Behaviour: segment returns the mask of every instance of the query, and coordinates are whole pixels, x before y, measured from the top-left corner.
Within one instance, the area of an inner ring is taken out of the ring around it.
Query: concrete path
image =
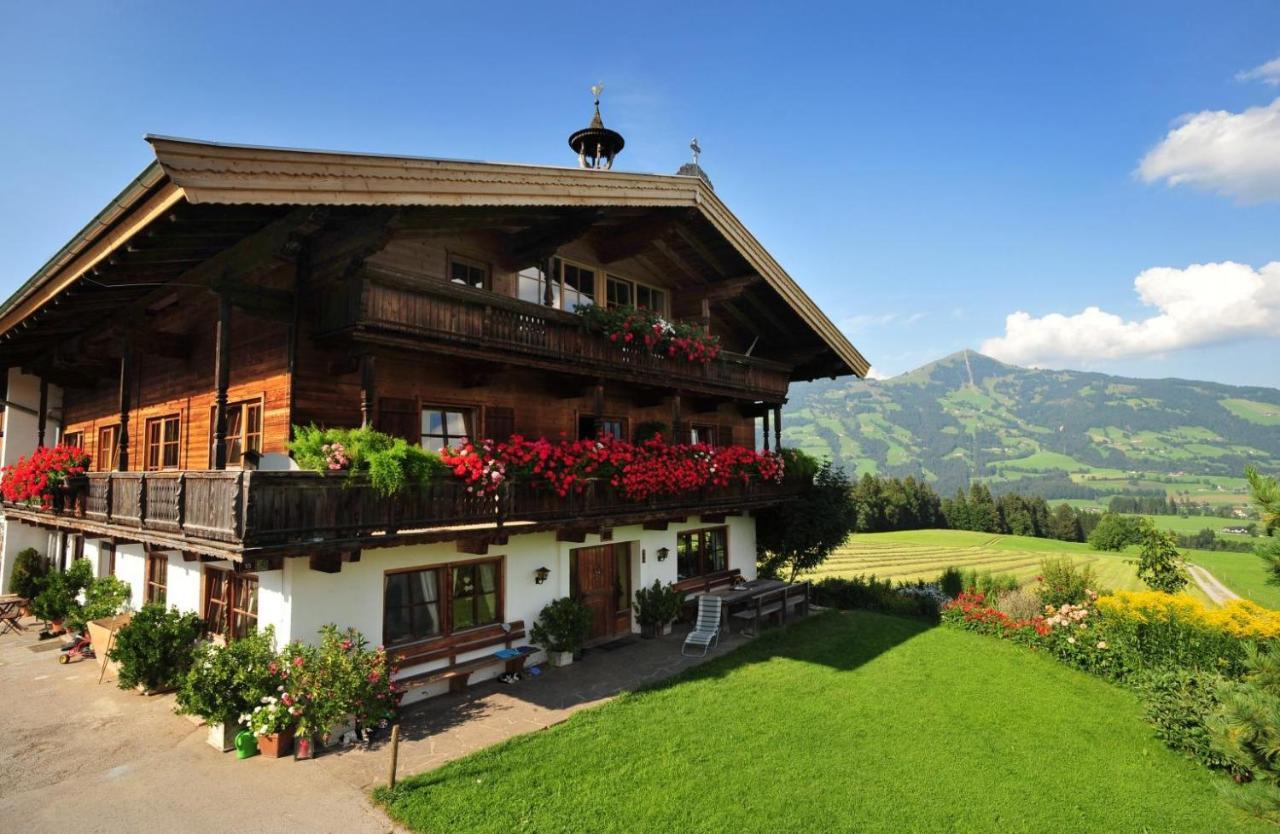
[[[1240,599],[1239,595],[1232,591],[1203,567],[1188,563],[1187,568],[1191,577],[1206,595],[1216,604],[1221,605],[1235,599]]]
[[[173,712],[173,695],[147,697],[117,689],[110,677],[99,686],[97,665],[87,662],[57,665],[59,639],[37,642],[34,628],[26,634],[0,636],[0,817],[4,830],[27,832],[226,832],[332,832],[372,834],[399,830],[368,800],[368,791],[386,781],[390,753],[384,741],[371,750],[353,749],[329,752],[310,762],[256,758],[239,761],[206,745],[206,729]],[[437,698],[405,711],[399,757],[401,777],[426,770],[518,734],[548,727],[626,690],[667,678],[703,660],[680,657],[681,632],[656,640],[628,640],[622,645],[589,651],[581,662],[508,686],[492,682],[474,687],[468,695]],[[720,656],[746,640],[734,635],[707,657]]]

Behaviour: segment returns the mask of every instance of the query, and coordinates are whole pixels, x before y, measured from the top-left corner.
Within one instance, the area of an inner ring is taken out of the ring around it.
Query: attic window
[[[458,256],[451,256],[449,266],[450,281],[455,284],[459,284],[479,289],[486,289],[489,282],[489,269],[487,265],[481,262]]]

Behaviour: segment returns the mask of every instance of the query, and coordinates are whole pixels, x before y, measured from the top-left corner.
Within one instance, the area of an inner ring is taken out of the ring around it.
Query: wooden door
[[[617,560],[614,553],[614,544],[572,550],[572,579],[573,596],[587,606],[593,613],[592,629],[589,639],[596,640],[612,636],[616,632],[617,609]]]

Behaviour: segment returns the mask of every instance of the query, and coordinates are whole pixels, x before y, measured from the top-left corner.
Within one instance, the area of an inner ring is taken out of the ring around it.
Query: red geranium
[[[66,483],[68,479],[86,472],[91,458],[81,447],[59,445],[54,447],[39,447],[28,457],[20,458],[18,462],[0,470],[0,492],[6,501],[16,503],[39,503],[46,508],[50,506],[56,489]]]

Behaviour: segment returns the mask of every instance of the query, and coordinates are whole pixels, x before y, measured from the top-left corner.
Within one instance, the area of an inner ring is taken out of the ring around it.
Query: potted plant
[[[90,632],[89,623],[95,620],[111,618],[120,613],[126,606],[131,596],[130,585],[114,576],[105,576],[91,579],[84,589],[83,602],[74,605],[68,615],[67,623],[75,633],[84,635]],[[86,560],[77,560],[77,564],[81,561],[88,565]]]
[[[77,597],[93,580],[91,567],[87,559],[79,559],[65,572],[52,572],[43,580],[43,588],[34,600],[33,611],[37,617],[51,624],[51,635],[64,632],[64,623],[81,609]],[[84,625],[82,619],[77,618],[80,625]]]
[[[152,603],[143,607],[117,632],[115,644],[108,654],[109,659],[119,664],[117,683],[121,689],[138,688],[147,695],[176,688],[191,665],[203,627],[202,621],[193,613],[181,613],[176,608],[166,609],[162,604]]]
[[[273,670],[277,663],[273,627],[268,627],[222,646],[211,643],[201,644],[195,651],[190,667],[182,678],[177,696],[178,712],[200,717],[209,727],[209,744],[224,751],[234,749],[236,735],[241,729],[238,725],[272,694],[277,685]]]
[[[546,649],[552,666],[566,666],[572,663],[574,653],[579,651],[590,633],[592,622],[592,612],[581,602],[568,597],[564,597],[552,601],[543,608],[531,632],[532,640]]]
[[[679,614],[682,602],[682,596],[670,582],[665,586],[656,578],[653,585],[647,588],[640,588],[635,592],[636,618],[641,627],[642,637],[652,638],[664,633],[667,627]]]
[[[28,457],[20,458],[16,464],[4,467],[0,482],[0,492],[6,501],[31,504],[37,503],[48,509],[60,510],[67,506],[74,506],[76,497],[84,490],[87,484],[85,473],[90,462],[89,456],[78,447],[60,445],[53,447],[39,447]]]
[[[16,554],[8,588],[9,593],[16,595],[24,600],[23,612],[24,616],[31,615],[33,601],[44,588],[45,581],[51,569],[50,560],[33,548],[26,548]]]

